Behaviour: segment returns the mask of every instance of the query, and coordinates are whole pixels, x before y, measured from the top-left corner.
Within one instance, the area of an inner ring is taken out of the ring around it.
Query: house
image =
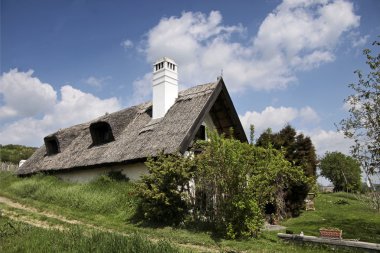
[[[162,58],[153,65],[153,101],[144,103],[102,116],[89,122],[62,129],[45,137],[44,143],[17,171],[18,175],[27,175],[42,172],[56,175],[60,178],[68,181],[87,182],[102,174],[112,171],[118,171],[132,180],[138,179],[141,174],[148,173],[144,163],[147,157],[153,157],[162,151],[167,154],[179,152],[183,154],[188,151],[196,139],[206,139],[206,133],[205,128],[215,129],[220,133],[230,134],[230,128],[234,128],[233,137],[243,142],[248,142],[240,121],[222,78],[214,82],[196,86],[178,93],[178,68],[176,63],[168,58]]]

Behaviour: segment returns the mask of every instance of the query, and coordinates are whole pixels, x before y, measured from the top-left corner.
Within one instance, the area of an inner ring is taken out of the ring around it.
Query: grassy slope
[[[4,217],[0,219],[0,252],[87,252],[155,252],[159,253],[164,252],[172,253],[180,251],[179,249],[170,245],[168,242],[162,241],[154,243],[141,236],[134,234],[127,237],[111,233],[94,231],[88,231],[84,232],[80,227],[74,226],[70,226],[64,231],[44,229],[18,222],[12,222]]]
[[[299,234],[302,230],[305,234],[312,235],[319,235],[318,229],[322,227],[335,227],[343,230],[343,238],[348,239],[358,239],[363,241],[380,243],[380,214],[370,208],[356,199],[354,195],[341,192],[340,193],[328,194],[320,194],[315,202],[316,211],[312,211],[304,212],[300,217],[287,220],[282,225],[289,227],[287,229]],[[340,203],[347,203],[345,204],[338,204]]]
[[[238,241],[226,240],[215,238],[208,232],[191,231],[184,229],[176,229],[169,227],[160,228],[144,227],[140,224],[131,222],[135,209],[136,203],[134,186],[130,183],[109,181],[106,177],[90,184],[72,184],[59,181],[55,177],[37,176],[21,179],[7,173],[0,172],[0,195],[2,195],[43,210],[47,210],[92,224],[109,228],[125,233],[136,233],[159,239],[164,239],[178,243],[189,243],[195,245],[201,245],[219,250],[229,248],[237,250],[248,250],[254,252],[327,252],[328,248],[310,246],[304,247],[280,241],[274,232],[263,232],[258,239],[254,239]],[[313,226],[305,227],[302,224],[302,218],[305,224],[308,220],[307,215],[316,215],[318,211],[313,213],[308,212],[297,219],[289,220],[286,224],[296,233],[298,228],[308,234],[316,234]],[[319,229],[318,219],[316,222],[311,219],[315,227]],[[375,234],[374,240],[378,240],[380,236]],[[317,209],[324,201],[317,203]],[[364,213],[369,211],[361,207]],[[299,218],[301,223],[296,223]],[[6,208],[3,204],[0,208]],[[371,213],[371,217],[375,215]]]

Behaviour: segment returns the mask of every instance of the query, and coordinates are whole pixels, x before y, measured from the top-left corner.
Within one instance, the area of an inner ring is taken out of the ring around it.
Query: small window
[[[112,133],[112,130],[110,126],[107,122],[98,122],[90,125],[90,131],[93,143],[93,145],[99,145],[104,144],[109,142],[114,141],[114,137]]]
[[[206,140],[206,127],[203,125],[201,125],[195,137],[195,140]]]
[[[56,154],[60,152],[59,147],[59,143],[56,137],[54,136],[52,137],[46,137],[44,140],[47,153],[48,156]]]

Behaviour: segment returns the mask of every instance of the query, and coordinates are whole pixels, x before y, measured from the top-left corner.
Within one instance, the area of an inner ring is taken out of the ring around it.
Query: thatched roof
[[[210,113],[219,132],[224,132],[228,134],[228,130],[231,126],[235,129],[234,136],[242,141],[247,141],[245,134],[224,83],[221,78],[217,82],[196,86],[180,92],[175,104],[171,107],[163,118],[152,120],[152,102],[145,103],[102,116],[92,121],[63,129],[44,138],[55,138],[59,144],[59,153],[52,155],[48,155],[45,145],[39,148],[18,170],[18,174],[28,174],[43,171],[51,171],[102,166],[139,161],[155,155],[162,151],[166,153],[186,152],[207,113]],[[107,122],[112,130],[114,141],[99,145],[93,145],[90,129],[90,125],[97,122]]]

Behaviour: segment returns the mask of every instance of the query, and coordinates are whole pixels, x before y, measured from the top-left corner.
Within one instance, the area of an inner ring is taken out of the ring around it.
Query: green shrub
[[[193,149],[203,151],[193,158],[184,157],[179,155],[160,155],[155,159],[150,158],[146,163],[150,174],[143,177],[139,187],[139,192],[141,212],[145,219],[163,224],[178,224],[184,221],[195,224],[198,228],[203,227],[211,229],[216,234],[229,238],[256,236],[264,222],[264,209],[267,204],[273,204],[278,212],[284,209],[283,191],[291,183],[305,183],[305,178],[302,171],[294,167],[286,160],[281,152],[271,148],[263,148],[220,136],[215,132],[208,132],[209,141],[199,141]]]
[[[236,238],[257,235],[264,222],[263,215],[266,207],[269,203],[274,206],[276,216],[281,216],[285,209],[284,202],[284,190],[291,184],[302,183],[306,180],[302,171],[292,166],[284,157],[283,153],[270,147],[263,148],[220,136],[215,132],[208,132],[209,141],[200,142],[198,147],[204,151],[195,158],[197,170],[195,180],[195,189],[196,193],[194,215],[196,220],[209,222],[215,231],[221,235],[230,238]]]
[[[156,159],[148,158],[147,162],[145,163],[149,171],[149,174],[143,176],[139,185],[139,189],[138,194],[140,198],[140,208],[144,218],[152,222],[162,224],[176,225],[183,221],[189,210],[190,205],[187,199],[190,195],[190,188],[189,183],[193,175],[193,168],[191,159],[183,157],[179,155],[164,155],[162,152]]]

